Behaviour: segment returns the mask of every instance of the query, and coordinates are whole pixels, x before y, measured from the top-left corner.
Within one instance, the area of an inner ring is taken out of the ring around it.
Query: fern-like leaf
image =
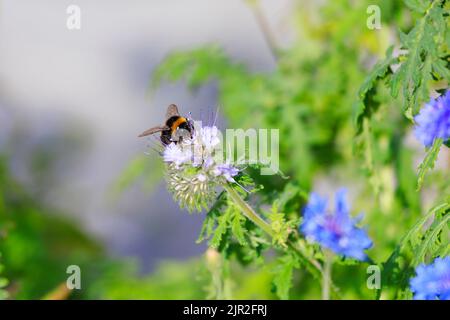
[[[299,267],[299,262],[296,256],[289,254],[277,259],[276,264],[273,270],[274,275],[273,282],[277,296],[281,299],[285,300],[289,298],[289,291],[292,286],[293,270]]]
[[[429,149],[424,159],[420,165],[419,166],[418,171],[417,190],[420,190],[423,184],[425,176],[428,170],[432,170],[433,168],[440,150],[440,148],[443,142],[442,139],[436,139],[433,144]]]
[[[354,106],[353,120],[359,134],[362,130],[362,123],[364,117],[370,117],[374,111],[373,105],[369,99],[373,94],[378,80],[383,79],[389,74],[392,73],[390,67],[393,63],[394,65],[397,61],[397,57],[393,57],[393,47],[391,47],[387,50],[385,59],[377,63],[369,74],[365,79],[358,92],[358,99]]]
[[[391,85],[391,94],[396,98],[398,94],[401,85],[404,104],[403,108],[406,116],[412,120],[413,115],[418,113],[420,105],[425,101],[429,99],[429,82],[432,78],[432,65],[440,73],[441,67],[440,47],[444,40],[444,33],[446,32],[445,13],[442,7],[443,0],[437,0],[430,3],[428,8],[424,8],[425,2],[421,1],[406,1],[406,4],[418,12],[425,13],[423,17],[417,21],[413,29],[407,34],[401,33],[402,48],[408,52],[400,58],[402,62],[399,68],[392,78]],[[446,74],[440,74],[443,78]]]

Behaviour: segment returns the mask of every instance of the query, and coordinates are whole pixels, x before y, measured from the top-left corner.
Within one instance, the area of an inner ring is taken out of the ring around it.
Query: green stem
[[[252,11],[261,30],[264,38],[269,48],[274,59],[277,60],[279,55],[278,45],[274,35],[272,32],[267,19],[263,12],[259,2],[259,0],[246,0],[249,6]]]
[[[225,184],[224,187],[236,205],[241,209],[245,216],[249,219],[264,231],[272,237],[273,237],[274,233],[270,225],[259,216],[242,198],[235,189],[228,184]]]
[[[322,267],[318,261],[312,258],[308,258],[304,253],[300,243],[289,240],[286,243],[288,248],[292,250],[304,264],[306,268],[315,278],[320,279],[320,275],[328,274],[326,283],[327,285],[327,295],[330,296],[330,290],[334,295],[338,295],[336,288],[332,285],[331,274],[331,256],[329,262],[328,271],[322,270]],[[244,215],[269,235],[273,238],[274,233],[270,225],[256,213],[230,184],[224,184],[223,186],[235,204],[240,208]]]
[[[264,220],[252,209],[232,186],[228,184],[225,184],[224,187],[236,205],[241,209],[245,216],[253,222],[265,232],[272,237],[274,236],[274,232],[269,224]],[[321,271],[321,266],[319,262],[313,259],[308,259],[303,252],[304,251],[293,242],[289,240],[287,242],[287,247],[294,251],[301,261],[306,264],[308,270],[316,277],[320,277]]]
[[[322,300],[329,300],[330,298],[330,288],[331,280],[332,260],[332,253],[325,250],[324,255],[325,253],[324,265],[322,274],[323,278],[322,279]]]

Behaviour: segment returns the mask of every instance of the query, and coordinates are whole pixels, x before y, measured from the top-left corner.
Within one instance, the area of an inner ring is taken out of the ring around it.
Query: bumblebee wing
[[[179,116],[179,114],[178,107],[174,104],[172,104],[168,106],[166,114],[166,120],[167,120],[174,116]]]
[[[159,127],[154,127],[147,130],[140,134],[138,137],[143,137],[165,130],[170,129],[166,126],[157,126]]]

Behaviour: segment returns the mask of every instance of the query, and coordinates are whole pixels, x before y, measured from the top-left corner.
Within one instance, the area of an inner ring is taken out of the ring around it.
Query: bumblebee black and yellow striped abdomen
[[[187,131],[192,135],[193,128],[191,123],[184,117],[180,116],[171,116],[166,122],[166,126],[168,129],[162,131],[161,134],[161,141],[166,145],[172,143],[170,142],[174,142],[173,139],[174,134],[178,129],[182,129]]]

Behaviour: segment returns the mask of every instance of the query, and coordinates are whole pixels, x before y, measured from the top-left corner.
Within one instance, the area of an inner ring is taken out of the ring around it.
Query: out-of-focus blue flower
[[[410,280],[411,291],[414,292],[414,299],[419,300],[434,300],[438,299],[443,300],[450,300],[450,256],[443,258],[436,258],[432,264],[428,265],[423,264],[417,267],[416,272],[416,276]]]
[[[308,203],[304,210],[304,220],[300,227],[300,231],[303,232],[308,240],[318,243],[324,247],[329,249],[338,254],[360,260],[365,260],[367,257],[364,251],[372,246],[372,241],[369,239],[365,230],[357,227],[358,219],[352,219],[349,214],[349,205],[346,199],[346,190],[342,189],[335,194],[335,204],[333,210],[329,209],[327,205],[327,200],[315,193],[312,193]]]
[[[229,164],[220,164],[216,166],[213,171],[214,175],[219,176],[223,176],[227,181],[231,182],[235,182],[236,181],[232,178],[235,176],[239,173],[239,170],[231,165]]]
[[[445,94],[429,102],[425,106],[414,119],[416,123],[415,132],[416,137],[427,147],[431,146],[435,139],[442,138],[444,142],[450,138],[450,89]]]

